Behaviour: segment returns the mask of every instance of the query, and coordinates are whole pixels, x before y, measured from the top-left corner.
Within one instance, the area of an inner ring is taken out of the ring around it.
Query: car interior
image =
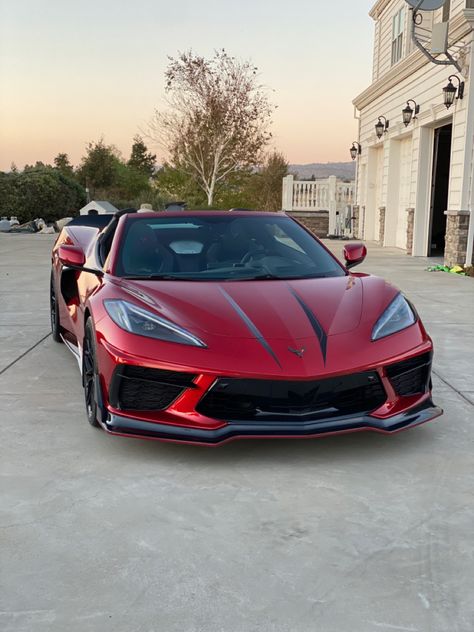
[[[279,277],[312,276],[337,276],[345,274],[342,270],[312,237],[295,224],[295,229],[307,238],[315,252],[306,252],[303,242],[299,242],[270,217],[267,221],[253,221],[246,218],[235,218],[231,221],[203,221],[192,217],[182,221],[157,221],[138,218],[128,222],[117,272],[122,276],[172,275],[178,278],[230,278],[266,275]],[[102,248],[103,255],[111,238],[104,237]]]

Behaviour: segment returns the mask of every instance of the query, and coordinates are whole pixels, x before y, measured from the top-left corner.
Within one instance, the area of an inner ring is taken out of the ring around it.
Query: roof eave
[[[391,0],[377,0],[377,1],[372,8],[369,13],[369,16],[376,20],[378,19],[380,15],[384,10]]]

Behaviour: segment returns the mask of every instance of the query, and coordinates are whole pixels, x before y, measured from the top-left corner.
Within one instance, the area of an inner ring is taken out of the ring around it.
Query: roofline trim
[[[373,5],[372,9],[369,12],[369,16],[376,20],[378,19],[380,15],[391,1],[392,0],[379,0]]]

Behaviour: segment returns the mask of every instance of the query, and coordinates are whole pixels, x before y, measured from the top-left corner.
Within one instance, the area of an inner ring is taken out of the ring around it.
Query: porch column
[[[413,240],[414,224],[414,220],[415,208],[407,208],[407,235],[406,250],[406,254],[411,256],[413,253]]]
[[[294,175],[288,175],[283,178],[282,189],[282,211],[293,211],[293,195]]]
[[[378,241],[380,246],[384,246],[385,236],[385,229],[386,211],[386,207],[380,207],[379,210],[379,232]]]
[[[463,266],[466,262],[468,239],[470,212],[465,210],[453,211],[449,210],[444,212],[447,218],[445,257],[445,265],[450,266],[460,265]]]
[[[336,200],[337,182],[337,176],[328,176],[329,200],[329,234],[334,236],[336,228],[336,220],[337,204]]]
[[[352,208],[352,234],[354,239],[356,239],[360,238],[359,235],[359,221],[360,209],[359,205],[354,205]]]

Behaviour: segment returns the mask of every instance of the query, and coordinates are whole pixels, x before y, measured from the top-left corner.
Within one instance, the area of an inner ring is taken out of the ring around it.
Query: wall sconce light
[[[412,120],[416,120],[418,115],[420,111],[420,107],[413,99],[407,100],[407,105],[402,111],[403,122],[406,127],[410,124]],[[412,108],[409,104],[413,102],[414,108]]]
[[[386,133],[389,127],[389,121],[387,120],[385,116],[380,116],[379,115],[377,124],[375,125],[375,129],[377,137],[377,138],[381,139],[384,133]]]
[[[453,104],[456,98],[459,99],[463,99],[464,94],[465,82],[460,80],[460,78],[456,75],[451,75],[448,79],[448,85],[443,88],[444,98],[444,104],[448,110]],[[452,82],[455,78],[458,82],[458,87],[454,86]]]
[[[352,160],[356,160],[357,156],[361,154],[362,148],[360,144],[356,141],[354,141],[351,148],[350,149],[350,153]]]

